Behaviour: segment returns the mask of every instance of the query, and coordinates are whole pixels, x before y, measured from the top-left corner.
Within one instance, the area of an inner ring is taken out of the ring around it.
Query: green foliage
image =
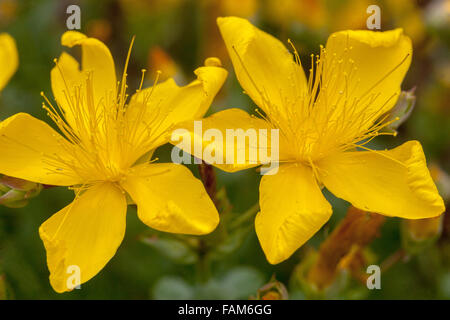
[[[190,284],[181,277],[173,276],[162,277],[154,286],[152,292],[152,298],[159,299],[247,299],[258,290],[259,287],[263,285],[265,279],[263,275],[257,270],[252,267],[241,266],[230,270],[226,273],[210,279],[205,283],[201,284]]]
[[[221,224],[215,232],[205,237],[193,237],[164,234],[151,230],[137,219],[135,210],[128,210],[126,236],[116,255],[100,273],[79,290],[63,294],[56,294],[49,285],[45,251],[38,233],[39,225],[73,200],[73,192],[62,188],[41,189],[35,185],[33,190],[41,194],[32,199],[31,189],[21,190],[0,187],[0,198],[9,192],[15,197],[9,208],[0,205],[0,299],[201,299],[249,299],[276,274],[276,278],[287,286],[290,299],[320,298],[347,299],[373,298],[378,299],[450,299],[450,236],[433,239],[406,262],[400,261],[382,275],[382,290],[369,290],[342,271],[326,295],[315,295],[305,284],[304,266],[308,264],[306,252],[312,247],[316,249],[345,213],[348,204],[327,194],[335,211],[331,220],[317,235],[287,261],[274,266],[267,263],[254,232],[254,217],[257,212],[259,175],[253,168],[239,173],[229,174],[216,170],[218,189],[217,197],[221,205]],[[214,24],[213,12],[200,1],[179,0],[170,5],[155,7],[131,5],[136,1],[120,1],[116,0],[90,1],[79,1],[82,12],[82,32],[90,32],[93,22],[101,20],[109,24],[112,33],[104,40],[112,50],[120,71],[132,36],[136,35],[129,71],[130,92],[136,89],[140,79],[140,70],[148,67],[149,49],[158,44],[179,66],[177,81],[193,79],[193,72],[221,41]],[[0,28],[12,34],[17,42],[20,59],[19,69],[0,96],[0,120],[18,112],[27,112],[47,122],[46,113],[41,107],[41,90],[51,97],[50,74],[54,59],[61,53],[60,37],[65,30],[65,9],[61,1],[45,0],[15,1],[17,6],[15,15],[6,25],[0,20]],[[395,146],[406,140],[416,139],[421,141],[429,161],[437,163],[447,173],[450,169],[450,120],[448,106],[449,28],[434,25],[425,29],[425,42],[415,43],[413,62],[403,89],[417,86],[415,107],[409,119],[398,128],[398,138],[381,138],[378,143],[382,148]],[[327,36],[323,28],[314,29],[295,20],[292,26],[278,25],[267,17],[267,12],[261,9],[253,16],[258,24],[284,40],[290,38],[298,47],[305,70],[311,62],[308,53],[316,52]],[[230,62],[223,60],[230,74],[221,93],[214,102],[208,114],[230,107],[239,107],[253,112],[255,106],[243,92],[234,76]],[[398,219],[389,219],[371,246],[377,264],[401,248],[403,239]],[[170,159],[170,147],[162,147],[155,153],[161,161]],[[400,116],[409,115],[410,103],[400,110]],[[390,27],[399,26],[393,20],[383,22]],[[153,84],[153,78],[146,78],[144,86]],[[336,4],[325,9],[334,12]],[[216,52],[222,59],[226,59],[222,52]],[[197,176],[197,167],[190,167]],[[70,51],[78,58],[80,52]]]

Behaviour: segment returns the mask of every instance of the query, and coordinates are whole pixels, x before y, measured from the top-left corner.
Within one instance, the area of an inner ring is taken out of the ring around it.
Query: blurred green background
[[[293,41],[307,70],[310,53],[316,53],[331,32],[346,29],[366,29],[367,5],[374,4],[380,5],[382,31],[402,26],[414,42],[414,56],[410,70],[403,84],[403,90],[416,87],[416,106],[409,120],[400,127],[398,136],[377,140],[374,146],[382,148],[396,146],[407,140],[416,139],[422,142],[428,162],[439,172],[442,182],[450,168],[450,65],[449,56],[450,34],[449,23],[450,1],[407,1],[253,0],[157,0],[149,1],[127,0],[79,1],[21,0],[0,0],[0,31],[9,33],[17,40],[20,62],[18,71],[0,95],[0,120],[19,112],[26,112],[47,121],[42,105],[41,90],[51,96],[50,71],[61,52],[60,37],[66,29],[67,5],[78,4],[81,9],[82,32],[105,42],[113,53],[117,70],[121,73],[132,35],[136,36],[128,77],[130,88],[137,88],[142,67],[149,70],[145,86],[152,85],[155,70],[161,70],[163,78],[174,77],[180,85],[194,79],[193,71],[209,56],[218,56],[230,73],[227,81],[208,113],[231,107],[239,107],[251,111],[256,107],[243,93],[236,79],[215,22],[217,16],[235,15],[244,17],[286,43],[288,38]],[[27,299],[123,299],[172,298],[247,299],[274,276],[288,288],[290,298],[304,299],[308,294],[292,284],[296,267],[304,260],[309,248],[316,248],[345,215],[348,204],[327,194],[334,208],[333,217],[320,232],[287,261],[275,266],[267,262],[259,245],[251,220],[238,236],[219,250],[211,264],[211,275],[205,281],[190,249],[178,240],[152,231],[137,219],[135,208],[128,211],[126,236],[116,255],[102,271],[79,290],[63,294],[56,294],[49,285],[44,247],[38,235],[38,225],[73,200],[73,192],[63,188],[50,188],[44,190],[24,208],[12,209],[0,206],[0,293],[6,285],[6,298]],[[450,299],[450,220],[444,217],[441,235],[433,244],[405,261],[399,261],[382,275],[382,290],[370,290],[361,284],[340,290],[331,298],[420,299]],[[216,169],[218,190],[226,190],[233,215],[237,216],[257,203],[260,176],[254,169],[228,175]],[[402,248],[401,221],[393,218],[387,220],[368,250],[377,265]],[[169,160],[170,146],[164,146],[156,154],[163,160]],[[192,170],[198,177],[198,168],[192,165]]]

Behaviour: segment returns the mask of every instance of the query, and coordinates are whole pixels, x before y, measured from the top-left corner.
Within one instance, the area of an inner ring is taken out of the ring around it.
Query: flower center
[[[284,98],[282,105],[275,105],[260,91],[261,99],[265,104],[261,107],[266,113],[262,116],[274,126],[280,130],[280,134],[292,148],[292,162],[303,162],[309,164],[335,152],[340,152],[356,148],[368,149],[365,145],[377,136],[384,135],[395,135],[395,133],[387,132],[382,132],[382,129],[398,119],[386,121],[389,116],[384,106],[397,96],[393,95],[383,102],[376,100],[379,94],[373,89],[406,60],[402,60],[398,65],[363,94],[356,94],[360,81],[357,77],[357,67],[349,55],[353,47],[345,48],[343,56],[329,55],[324,47],[320,45],[320,55],[311,55],[311,67],[308,80],[307,90],[296,90],[299,94],[294,98]],[[298,54],[294,47],[296,63],[300,61]],[[282,91],[279,96],[283,96]]]
[[[43,107],[66,139],[60,137],[60,143],[65,149],[68,156],[54,155],[46,155],[47,161],[59,168],[56,173],[63,174],[76,173],[85,183],[92,183],[104,181],[116,182],[121,180],[129,169],[139,158],[152,149],[152,145],[158,137],[153,129],[165,118],[149,115],[147,104],[151,96],[152,90],[145,94],[142,104],[127,105],[128,97],[126,79],[126,72],[130,56],[133,39],[128,54],[122,78],[116,88],[111,88],[110,92],[96,92],[93,80],[95,73],[91,71],[86,71],[86,78],[84,83],[70,88],[66,86],[65,92],[66,99],[65,104],[58,100],[55,107],[43,93],[41,93],[47,104],[43,103]],[[145,70],[142,70],[142,77],[138,92],[142,89]],[[100,95],[101,99],[95,104],[96,95]],[[65,74],[60,69],[63,79]],[[159,81],[157,76],[154,85]]]

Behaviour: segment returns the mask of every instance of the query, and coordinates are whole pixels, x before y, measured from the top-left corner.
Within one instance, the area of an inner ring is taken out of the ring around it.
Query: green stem
[[[244,223],[249,221],[249,220],[253,219],[259,210],[259,202],[256,203],[246,211],[233,221],[230,226],[231,228],[235,228],[240,226]]]
[[[208,254],[205,242],[202,239],[199,244],[198,251],[198,259],[196,267],[197,277],[197,281],[200,283],[206,283],[209,279],[211,274],[210,271],[210,265],[208,257]]]

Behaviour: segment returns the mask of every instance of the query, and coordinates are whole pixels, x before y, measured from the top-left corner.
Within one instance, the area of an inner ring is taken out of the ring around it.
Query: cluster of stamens
[[[311,66],[307,83],[307,90],[293,87],[289,92],[296,92],[296,97],[288,96],[281,87],[279,94],[281,98],[281,105],[276,105],[268,94],[266,89],[258,87],[239,56],[241,63],[257,92],[262,103],[259,107],[264,111],[256,110],[258,114],[280,131],[280,136],[286,140],[291,148],[290,153],[292,158],[284,161],[291,162],[302,162],[314,167],[314,162],[334,153],[360,148],[366,150],[376,152],[366,146],[377,136],[386,135],[395,135],[395,132],[387,132],[382,129],[399,119],[388,120],[389,116],[384,107],[398,97],[394,94],[386,100],[381,102],[376,87],[405,61],[407,56],[396,66],[383,77],[374,82],[373,86],[358,96],[354,93],[358,88],[360,80],[357,76],[358,67],[350,57],[351,46],[346,47],[343,56],[329,55],[324,47],[320,45],[320,55],[311,55]],[[294,86],[302,81],[294,78],[299,74],[292,74],[289,83]],[[290,41],[293,48],[295,61],[301,68],[300,59],[297,51]]]
[[[160,102],[151,100],[152,94],[158,81],[160,72],[158,72],[152,88],[142,92],[145,70],[142,70],[142,76],[139,88],[136,92],[140,95],[140,99],[134,105],[128,102],[127,86],[126,81],[127,75],[126,71],[130,57],[132,42],[127,57],[123,75],[116,88],[112,88],[110,92],[105,92],[96,104],[95,97],[102,92],[95,92],[93,83],[94,72],[87,70],[85,82],[77,86],[70,87],[66,86],[64,91],[65,99],[64,103],[56,100],[56,108],[45,95],[41,93],[45,100],[43,107],[64,136],[57,136],[61,145],[65,150],[65,156],[54,154],[44,154],[49,169],[49,174],[75,174],[84,182],[84,186],[93,184],[103,181],[117,182],[123,179],[130,167],[142,156],[156,147],[155,142],[166,132],[160,129],[161,125],[166,119],[169,111],[162,111],[157,107]],[[64,80],[64,73],[60,68],[60,74]]]

